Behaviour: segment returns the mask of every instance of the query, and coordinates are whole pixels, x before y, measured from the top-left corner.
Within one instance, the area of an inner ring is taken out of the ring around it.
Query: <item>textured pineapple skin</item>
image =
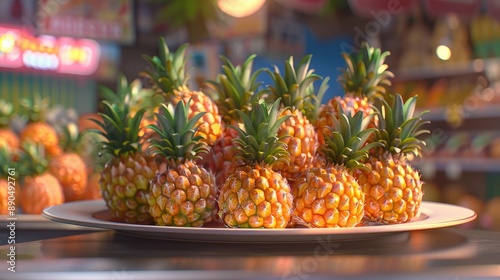
[[[353,227],[360,223],[364,215],[364,208],[365,196],[362,189],[353,176],[348,173],[343,167],[335,166],[328,166],[324,168],[313,168],[303,173],[294,184],[292,188],[292,193],[294,197],[294,214],[298,223],[311,227],[325,228],[326,227]]]
[[[49,164],[49,172],[57,178],[63,188],[65,199],[65,201],[72,201],[81,199],[84,195],[86,191],[88,183],[88,178],[87,167],[81,156],[76,153],[64,153],[50,159]]]
[[[213,175],[205,169],[190,161],[187,161],[183,164],[179,164],[175,166],[167,166],[165,172],[158,173],[152,182],[150,191],[147,196],[149,208],[149,212],[157,225],[170,226],[199,227],[212,220],[217,212],[217,204],[216,200],[217,190],[215,184],[215,179]]]
[[[56,178],[48,172],[46,172],[40,175],[26,177],[20,193],[20,204],[24,213],[29,214],[40,214],[44,208],[64,203],[64,195],[62,187]]]
[[[150,188],[150,180],[153,179],[158,169],[156,162],[152,159],[145,156],[141,153],[136,153],[129,156],[118,157],[107,163],[101,172],[101,176],[99,183],[102,193],[103,198],[113,215],[118,219],[127,223],[140,224],[152,224],[153,220],[148,211],[149,207],[146,196]]]
[[[289,164],[281,163],[277,163],[275,166],[276,170],[281,170],[281,173],[285,178],[293,180],[302,172],[312,167],[315,160],[316,150],[318,146],[318,140],[316,131],[314,127],[304,115],[297,109],[292,110],[286,109],[281,112],[281,116],[288,115],[292,115],[281,126],[278,132],[278,137],[289,135],[290,137],[285,138],[283,141],[287,146],[290,153],[290,160]]]
[[[62,151],[59,145],[59,138],[56,131],[53,127],[46,123],[37,122],[27,124],[21,133],[20,138],[22,142],[28,141],[32,141],[38,143],[42,143],[48,155],[52,156],[59,155]]]
[[[379,160],[377,157],[371,157],[365,165],[372,171],[364,172],[359,171],[355,174],[366,195],[365,216],[372,221],[380,222],[390,224],[409,222],[413,218],[418,217],[423,194],[422,189],[423,182],[420,179],[420,174],[409,164],[402,160],[396,159],[388,155],[382,155]]]
[[[234,173],[237,167],[243,165],[242,161],[235,158],[236,156],[236,149],[231,139],[235,139],[238,135],[237,131],[230,127],[226,127],[220,137],[216,141],[212,147],[207,157],[207,165],[209,169],[216,177],[216,182],[217,186],[223,185],[224,181],[228,178],[230,174]]]
[[[290,187],[286,179],[283,178],[280,173],[274,171],[269,168],[256,165],[255,167],[245,166],[237,169],[235,173],[231,174],[222,187],[218,201],[219,207],[219,216],[224,222],[226,226],[244,228],[285,228],[289,223],[291,218],[293,202]]]
[[[323,134],[329,127],[335,127],[334,119],[339,118],[339,113],[338,108],[339,106],[343,109],[346,114],[350,113],[352,115],[361,110],[364,112],[362,116],[366,117],[372,113],[373,111],[367,98],[353,97],[347,95],[343,97],[336,96],[331,99],[326,103],[320,106],[319,110],[319,114],[316,123],[316,130],[318,134],[318,143],[322,146],[325,142]],[[376,118],[372,118],[372,123],[367,127],[376,127]]]
[[[174,96],[172,100],[174,104],[183,99],[185,103],[190,99],[192,100],[189,107],[188,118],[191,118],[202,111],[207,113],[198,121],[199,127],[197,134],[202,136],[205,142],[210,146],[212,146],[222,133],[222,120],[217,106],[210,97],[200,91],[192,91],[185,87],[181,87],[174,91]]]

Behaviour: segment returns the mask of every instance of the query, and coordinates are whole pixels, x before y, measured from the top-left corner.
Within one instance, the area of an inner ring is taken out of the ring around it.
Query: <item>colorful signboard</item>
[[[135,36],[133,4],[133,0],[38,0],[38,10],[34,18],[36,25],[39,34],[48,34],[56,36],[67,36],[109,41],[130,44],[134,42]]]
[[[87,75],[91,75],[95,73],[99,64],[100,54],[100,46],[96,41],[85,39],[77,39],[66,37],[56,38],[52,36],[35,36],[27,31],[21,29],[4,26],[0,26],[0,67],[26,69],[33,69],[43,71],[50,71],[62,74]]]

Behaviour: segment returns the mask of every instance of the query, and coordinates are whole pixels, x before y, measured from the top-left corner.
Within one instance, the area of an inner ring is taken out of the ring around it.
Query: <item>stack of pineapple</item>
[[[102,171],[100,185],[107,205],[117,219],[133,223],[152,223],[165,226],[201,226],[214,222],[237,228],[283,228],[296,226],[319,227],[350,227],[362,225],[364,220],[385,223],[401,223],[410,221],[418,216],[423,192],[419,174],[406,160],[407,154],[419,155],[423,143],[417,136],[427,132],[421,128],[425,124],[420,115],[414,116],[416,96],[404,101],[401,96],[385,93],[393,75],[384,63],[387,53],[364,44],[357,53],[343,55],[347,65],[339,79],[345,91],[344,97],[335,97],[321,105],[330,79],[318,76],[310,67],[311,55],[305,56],[296,66],[292,57],[285,61],[283,74],[279,69],[253,69],[254,54],[240,66],[221,56],[223,71],[202,90],[190,88],[185,56],[189,45],[184,45],[174,52],[170,51],[164,40],[160,40],[160,56],[145,56],[149,67],[140,74],[149,82],[155,95],[163,98],[160,105],[150,109],[154,116],[145,128],[150,132],[146,141],[137,132],[145,127],[141,124],[142,110],[131,115],[127,102],[104,101],[107,109],[100,116],[105,149],[111,157]],[[258,81],[258,75],[266,73],[271,76],[272,84],[263,87]],[[322,80],[318,89],[312,83]],[[121,100],[131,99],[122,95]]]
[[[33,99],[23,99],[20,104],[24,113],[20,116],[14,116],[14,106],[4,100],[0,100],[0,161],[2,165],[0,191],[0,214],[8,214],[8,196],[14,195],[16,199],[16,212],[30,214],[39,214],[46,207],[71,201],[89,199],[101,199],[100,191],[95,179],[98,173],[93,170],[95,165],[89,154],[84,151],[90,149],[92,144],[96,144],[98,139],[89,134],[85,135],[78,126],[76,122],[68,122],[61,126],[57,126],[48,122],[46,118],[49,107],[49,99],[35,95]],[[10,174],[11,185],[15,183],[15,193],[9,190],[7,180]],[[14,117],[18,120],[22,117],[25,121],[24,125],[17,126]]]
[[[236,65],[221,55],[222,72],[202,90],[191,88],[186,61],[187,44],[171,52],[164,40],[160,40],[159,56],[144,56],[149,67],[139,75],[152,87],[145,92],[137,89],[141,84],[135,81],[129,84],[124,77],[120,77],[116,92],[104,88],[103,111],[93,120],[98,126],[103,148],[99,158],[105,164],[100,170],[99,183],[103,198],[116,219],[124,222],[168,226],[200,226],[217,223],[233,228],[282,228],[299,226],[314,227],[355,227],[370,221],[384,223],[404,223],[418,217],[423,193],[419,174],[406,159],[408,155],[418,156],[424,142],[417,138],[427,131],[422,128],[426,123],[419,114],[415,116],[416,96],[404,101],[400,95],[386,93],[392,75],[384,61],[389,54],[363,43],[358,52],[343,55],[347,66],[338,80],[344,89],[344,97],[335,97],[322,104],[322,99],[329,86],[329,77],[323,78],[310,69],[311,55],[306,55],[296,66],[292,57],[285,61],[283,74],[277,66],[272,69],[253,69],[254,54],[241,65]],[[68,182],[66,174],[57,174],[64,196],[75,197],[81,195],[73,182]],[[136,109],[132,100],[143,100],[147,97],[158,101]],[[45,144],[46,153],[52,153],[51,160],[60,159],[62,152]],[[260,74],[269,74],[273,84],[263,86],[257,81]],[[28,156],[36,158],[35,146],[28,149]],[[53,163],[51,170],[64,169]],[[318,88],[313,87],[316,81],[321,83]],[[66,139],[73,139],[68,131]]]

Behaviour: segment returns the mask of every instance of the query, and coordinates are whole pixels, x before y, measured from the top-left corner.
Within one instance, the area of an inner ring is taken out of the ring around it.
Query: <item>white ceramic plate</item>
[[[89,228],[66,223],[61,223],[55,222],[46,218],[39,214],[17,214],[14,216],[0,215],[0,228],[4,229],[11,221],[15,221],[16,229],[27,230],[95,230],[95,228]],[[15,220],[11,219],[15,217]]]
[[[416,221],[412,221],[402,224],[361,226],[352,228],[298,228],[276,229],[247,229],[216,227],[210,227],[190,228],[146,225],[128,224],[114,221],[106,207],[104,201],[78,201],[50,207],[41,212],[43,216],[53,221],[70,224],[105,229],[110,229],[132,235],[149,238],[206,242],[243,242],[247,243],[258,242],[271,242],[275,243],[288,242],[318,242],[318,240],[337,241],[355,240],[372,238],[404,232],[453,226],[469,222],[476,218],[474,211],[460,206],[430,202],[422,202],[420,218]]]

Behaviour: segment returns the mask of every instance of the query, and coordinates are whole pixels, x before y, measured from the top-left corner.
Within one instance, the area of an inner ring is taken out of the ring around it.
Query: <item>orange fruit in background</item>
[[[87,186],[87,166],[81,156],[76,153],[65,153],[54,157],[50,160],[48,168],[50,173],[59,181],[63,189],[65,201],[69,201],[80,200],[86,192]]]
[[[50,206],[58,205],[64,203],[64,197],[63,190],[59,182],[52,174],[46,172],[40,175],[26,177],[24,184],[21,189],[20,200],[20,204],[24,213],[27,214],[41,214],[42,210]]]
[[[7,215],[8,213],[8,181],[5,179],[0,179],[0,215]]]
[[[97,200],[102,199],[102,195],[101,190],[99,184],[100,177],[101,177],[99,172],[95,172],[97,173],[90,174],[88,178],[88,182],[86,191],[83,196],[82,199],[89,200]]]

